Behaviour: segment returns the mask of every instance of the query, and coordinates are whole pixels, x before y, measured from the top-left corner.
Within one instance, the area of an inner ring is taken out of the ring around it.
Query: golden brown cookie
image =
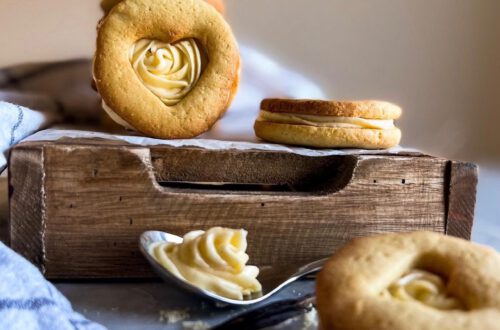
[[[394,119],[400,118],[401,110],[398,106],[387,102],[375,101],[333,101],[311,100],[267,99],[262,101],[260,114],[255,123],[254,129],[257,136],[270,142],[325,148],[349,148],[382,149],[395,146],[401,141],[401,131],[394,124]]]
[[[460,239],[429,232],[413,232],[415,233],[393,234],[355,239],[335,253],[326,264],[317,279],[317,301],[321,329],[352,330],[422,330],[433,329],[448,330],[499,329],[500,311],[500,254],[489,248],[474,244]]]
[[[123,0],[102,0],[101,3],[101,7],[105,13],[106,14],[117,4]],[[207,2],[213,6],[222,14],[224,14],[225,10],[225,8],[224,4],[222,0],[206,0]]]
[[[101,0],[101,7],[105,14],[109,13],[113,7],[117,4],[123,0]]]
[[[94,77],[97,88],[103,99],[103,107],[111,118],[124,127],[136,130],[146,135],[159,138],[191,138],[208,130],[227,109],[236,91],[238,83],[240,57],[235,39],[229,26],[218,12],[206,2],[198,0],[158,0],[154,1],[142,0],[124,0],[116,5],[99,26],[94,66]]]

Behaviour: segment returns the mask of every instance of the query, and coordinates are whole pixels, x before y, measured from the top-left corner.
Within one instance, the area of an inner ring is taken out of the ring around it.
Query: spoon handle
[[[299,268],[297,272],[294,275],[294,277],[298,277],[299,278],[310,274],[316,272],[320,271],[328,259],[329,258],[325,258],[325,259],[318,260],[311,263],[303,266]]]

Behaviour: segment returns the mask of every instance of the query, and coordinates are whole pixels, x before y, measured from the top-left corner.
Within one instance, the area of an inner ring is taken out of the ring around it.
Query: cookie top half
[[[398,119],[401,115],[402,111],[400,107],[390,102],[372,100],[360,101],[343,101],[329,100],[293,99],[264,99],[261,103],[260,110],[277,113],[286,113],[312,115],[346,117],[355,117],[369,119],[380,119],[385,120]]]

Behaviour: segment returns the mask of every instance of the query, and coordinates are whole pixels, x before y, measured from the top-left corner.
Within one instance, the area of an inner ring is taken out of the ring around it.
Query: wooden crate
[[[10,212],[11,246],[38,266],[49,279],[120,278],[147,278],[154,276],[138,250],[138,236],[146,230],[162,230],[181,235],[191,230],[220,226],[248,229],[249,233],[249,252],[252,264],[263,265],[305,262],[324,257],[353,237],[385,232],[429,230],[470,239],[475,201],[477,170],[475,165],[417,154],[379,155],[371,154],[313,157],[281,152],[243,151],[217,151],[192,148],[148,147],[99,140],[61,140],[56,142],[30,142],[19,145],[12,150],[10,164]]]

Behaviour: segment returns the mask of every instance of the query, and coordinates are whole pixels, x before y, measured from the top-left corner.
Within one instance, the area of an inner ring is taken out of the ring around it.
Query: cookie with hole
[[[430,232],[415,232],[411,233],[389,234],[355,239],[336,252],[328,261],[318,276],[316,292],[321,329],[355,330],[413,330],[436,329],[452,330],[497,329],[500,316],[500,254],[493,250],[464,240]]]
[[[239,81],[240,59],[238,47],[230,27],[219,12],[212,6],[204,1],[196,0],[177,1],[173,0],[124,0],[115,5],[106,17],[99,23],[96,51],[94,61],[94,75],[95,85],[102,98],[104,111],[116,122],[122,126],[152,137],[169,139],[192,138],[205,132],[222,116],[229,106],[237,90]]]

